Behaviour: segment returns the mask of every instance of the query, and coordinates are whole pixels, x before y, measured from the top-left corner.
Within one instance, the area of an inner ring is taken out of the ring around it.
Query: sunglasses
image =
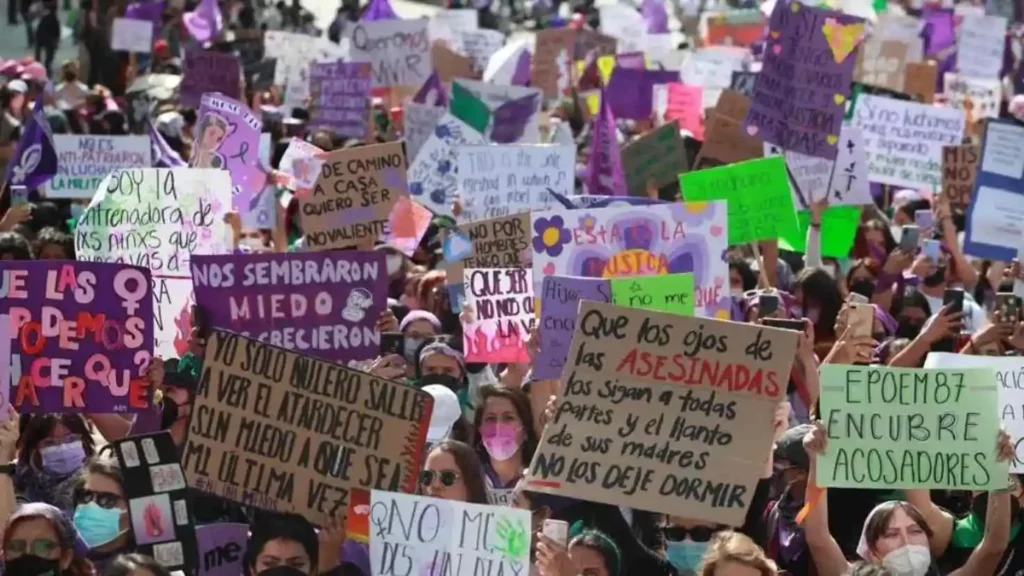
[[[116,494],[108,492],[96,491],[88,490],[83,488],[75,491],[74,496],[75,505],[88,504],[94,502],[102,508],[109,509],[117,508],[119,502],[123,502],[124,498]]]
[[[680,526],[663,526],[661,530],[666,541],[676,542],[682,541],[689,535],[690,539],[695,542],[708,542],[715,533],[719,532],[722,528],[714,528],[706,526],[696,526],[692,528],[687,528]]]
[[[451,470],[442,470],[438,471],[430,470],[423,470],[420,475],[420,483],[422,487],[430,487],[434,482],[435,478],[439,480],[442,486],[446,488],[452,487],[461,477],[458,472]]]

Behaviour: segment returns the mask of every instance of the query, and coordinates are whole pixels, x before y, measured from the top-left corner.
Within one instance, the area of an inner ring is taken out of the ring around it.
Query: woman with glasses
[[[128,506],[123,487],[123,476],[118,462],[110,457],[99,456],[88,461],[77,482],[74,492],[74,504],[73,523],[82,540],[89,549],[89,557],[99,569],[103,568],[119,554],[130,551],[133,545]]]
[[[429,452],[420,476],[420,487],[422,495],[475,504],[488,504],[488,498],[480,460],[470,446],[464,443],[452,440],[444,440]]]
[[[22,441],[18,453],[14,476],[15,490],[20,502],[43,502],[53,505],[70,515],[73,506],[72,497],[76,474],[82,467],[83,462],[94,453],[94,441],[87,423],[81,414],[23,414],[20,418],[20,425]]]
[[[29,503],[23,505],[9,518],[3,531],[3,573],[13,576],[93,576],[95,572],[91,562],[77,553],[75,549],[75,531],[57,507],[42,503]]]

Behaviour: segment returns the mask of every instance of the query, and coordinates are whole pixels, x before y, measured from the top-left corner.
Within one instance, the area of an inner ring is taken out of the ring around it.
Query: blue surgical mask
[[[417,359],[417,353],[420,347],[425,342],[424,338],[405,337],[403,345],[403,356],[406,361],[411,364],[415,364]]]
[[[82,539],[91,550],[112,542],[121,535],[120,520],[125,511],[117,508],[103,508],[94,502],[90,502],[76,507],[73,517],[73,524],[79,533]]]
[[[40,456],[43,470],[50,474],[60,477],[68,476],[80,468],[86,457],[81,440],[47,447],[40,450]]]
[[[666,542],[666,556],[670,563],[682,574],[691,574],[695,573],[708,546],[708,542],[681,541],[676,542]]]

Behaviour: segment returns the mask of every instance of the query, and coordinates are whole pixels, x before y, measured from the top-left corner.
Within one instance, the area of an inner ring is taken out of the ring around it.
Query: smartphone
[[[996,296],[994,310],[994,316],[997,324],[1015,324],[1021,321],[1021,299],[1012,293],[997,293]]]
[[[848,302],[852,303],[861,304],[870,304],[870,300],[862,294],[854,292],[851,292],[847,298]]]
[[[915,225],[907,225],[902,228],[902,234],[899,245],[900,250],[905,252],[914,253],[918,247],[920,239],[920,229]]]
[[[27,204],[29,203],[29,191],[27,187],[18,185],[12,185],[10,188],[11,201],[10,202],[11,207]]]
[[[919,229],[924,231],[924,236],[927,237],[931,235],[934,223],[934,213],[930,210],[918,210],[914,212],[915,219],[915,223]]]
[[[952,288],[946,288],[943,298],[943,306],[950,306],[950,313],[963,313],[964,292],[962,289]]]
[[[758,302],[759,311],[757,316],[760,318],[770,317],[777,313],[779,308],[779,297],[775,294],[767,294],[763,293],[759,295]]]
[[[873,326],[875,315],[873,306],[869,304],[856,303],[852,302],[848,305],[847,325],[850,327],[852,337],[857,338],[872,338]]]
[[[933,262],[938,262],[941,255],[941,243],[937,240],[929,239],[924,241],[922,251],[923,254]]]
[[[797,331],[802,333],[804,330],[804,324],[802,320],[771,318],[764,318],[761,323],[766,326],[771,327]]]
[[[556,520],[545,520],[542,529],[542,533],[547,537],[559,543],[563,546],[567,546],[568,540],[568,524],[566,521]]]
[[[403,357],[404,351],[404,337],[402,333],[398,332],[386,332],[381,334],[380,355],[385,356],[395,354]]]

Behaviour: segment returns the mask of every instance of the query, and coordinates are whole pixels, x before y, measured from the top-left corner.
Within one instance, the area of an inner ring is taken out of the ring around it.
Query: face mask
[[[160,426],[161,430],[165,430],[169,428],[177,421],[179,409],[177,402],[172,398],[171,398],[165,394],[162,399],[161,412],[161,422]]]
[[[898,225],[893,225],[889,228],[893,239],[897,242],[902,238],[902,233],[903,227]]]
[[[519,450],[521,442],[518,437],[520,431],[517,426],[501,423],[483,424],[480,431],[482,442],[488,454],[493,460],[501,462],[506,461],[514,456]]]
[[[256,573],[256,576],[308,576],[308,573],[290,566],[275,566]]]
[[[920,545],[906,545],[887,554],[882,560],[882,566],[893,572],[898,576],[924,576],[930,567],[931,559],[928,547]]]
[[[735,298],[739,298],[738,299],[743,297],[744,292],[741,287],[738,289],[731,289],[730,291],[730,295]]]
[[[850,291],[854,293],[860,294],[870,299],[871,299],[875,291],[875,284],[872,280],[860,280],[855,282],[850,285]]]
[[[935,287],[941,285],[945,280],[946,270],[946,266],[938,266],[933,273],[925,277],[922,281],[927,287]]]
[[[897,328],[895,334],[896,338],[906,338],[912,340],[916,338],[920,333],[923,325],[907,323],[900,323]]]
[[[40,454],[43,470],[56,476],[66,476],[77,470],[85,460],[85,452],[81,441],[69,442],[71,443],[62,444],[41,449]]]
[[[97,548],[113,541],[121,535],[120,518],[125,511],[117,508],[109,509],[101,507],[93,501],[76,507],[73,517],[73,523],[86,545],[91,549]]]
[[[392,276],[398,273],[401,269],[404,259],[402,255],[389,253],[386,256],[386,267],[388,276]]]
[[[461,380],[453,376],[445,374],[426,374],[420,380],[420,386],[422,387],[435,384],[439,384],[457,392],[462,386]]]
[[[411,364],[415,363],[417,359],[417,354],[424,341],[422,338],[405,338],[403,345],[403,356],[406,361]]]
[[[708,546],[708,542],[679,541],[679,542],[666,542],[666,555],[669,562],[682,574],[694,574]]]
[[[5,572],[9,574],[15,574],[23,576],[59,576],[61,572],[59,560],[49,560],[30,554],[24,554],[12,560],[5,560]]]

